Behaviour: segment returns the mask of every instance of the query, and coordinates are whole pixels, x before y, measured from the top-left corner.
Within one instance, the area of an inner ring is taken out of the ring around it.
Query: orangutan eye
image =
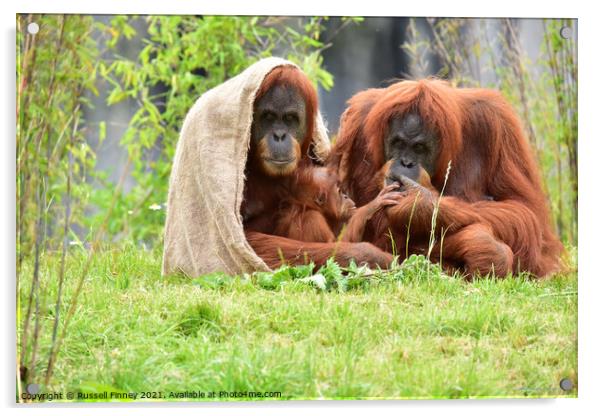
[[[284,117],[284,121],[290,123],[297,122],[298,120],[298,116],[294,113],[286,113]]]
[[[267,111],[262,114],[263,119],[268,122],[271,122],[275,120],[276,116],[274,113],[270,111]]]
[[[423,144],[416,144],[414,147],[415,152],[420,153],[425,153],[427,149],[425,145]]]

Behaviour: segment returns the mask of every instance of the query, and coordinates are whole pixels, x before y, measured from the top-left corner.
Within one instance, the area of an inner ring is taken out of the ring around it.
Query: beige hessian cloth
[[[258,89],[266,75],[275,67],[295,64],[279,58],[266,58],[252,65],[240,74],[203,94],[189,111],[184,121],[177,147],[170,179],[165,229],[162,274],[180,271],[191,277],[216,271],[237,274],[254,271],[270,270],[256,254],[245,239],[240,211],[244,185],[244,171],[250,140],[254,98]],[[314,153],[322,160],[327,156],[330,146],[326,129],[318,111],[314,139]]]

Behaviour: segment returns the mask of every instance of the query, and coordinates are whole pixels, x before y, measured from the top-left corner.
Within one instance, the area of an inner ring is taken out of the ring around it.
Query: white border
[[[0,105],[4,135],[0,141],[2,196],[0,228],[3,232],[1,240],[0,263],[7,272],[2,276],[4,305],[3,326],[1,385],[2,406],[7,408],[6,414],[33,412],[46,415],[81,415],[83,410],[75,407],[16,408],[14,404],[14,336],[15,188],[15,13],[22,12],[114,14],[119,13],[154,14],[229,14],[354,15],[504,17],[578,17],[579,43],[579,176],[579,269],[579,399],[531,400],[425,401],[353,402],[316,402],[201,404],[181,404],[177,408],[167,409],[159,405],[138,405],[108,411],[131,414],[164,414],[168,412],[183,415],[204,413],[217,414],[241,413],[255,415],[270,415],[344,412],[350,414],[363,414],[372,409],[383,414],[423,411],[447,415],[499,415],[514,413],[543,413],[547,415],[590,414],[594,408],[600,409],[600,356],[602,349],[600,324],[602,297],[599,245],[601,232],[600,222],[602,178],[600,161],[602,136],[599,124],[602,119],[600,101],[602,94],[600,47],[602,20],[593,5],[595,1],[550,1],[534,2],[510,0],[492,2],[461,0],[432,0],[428,1],[372,0],[365,2],[327,2],[323,0],[305,0],[289,4],[281,0],[196,2],[192,0],[105,0],[97,2],[58,0],[21,0],[16,4],[10,1],[2,2],[3,50],[2,80],[4,93]],[[94,415],[107,414],[107,404],[86,405],[85,414]]]

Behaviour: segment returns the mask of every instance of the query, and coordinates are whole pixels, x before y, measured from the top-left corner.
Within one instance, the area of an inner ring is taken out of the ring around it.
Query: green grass
[[[334,264],[323,270],[325,290],[307,279],[308,269],[284,269],[275,275],[265,274],[235,278],[216,274],[193,280],[180,276],[160,277],[160,250],[148,251],[129,247],[98,252],[92,264],[57,361],[51,386],[44,386],[44,391],[123,392],[159,391],[163,392],[204,391],[281,391],[282,399],[522,397],[577,396],[577,388],[567,393],[559,388],[559,380],[568,376],[577,385],[577,273],[536,282],[520,277],[500,280],[482,279],[469,283],[443,274],[420,258],[413,258],[403,269],[362,278],[362,269],[354,269],[345,278]],[[38,375],[44,373],[53,319],[60,254],[45,254],[41,271],[41,329]],[[68,257],[63,316],[88,254],[76,247]],[[25,315],[34,261],[26,260],[20,290],[20,321]]]

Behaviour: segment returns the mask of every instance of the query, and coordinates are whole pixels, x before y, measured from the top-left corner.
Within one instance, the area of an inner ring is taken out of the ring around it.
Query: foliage
[[[436,270],[421,256],[413,256],[404,266],[384,273],[354,268],[354,274],[329,264],[320,273],[332,272],[331,289],[324,290],[304,279],[310,275],[310,267],[284,268],[274,273],[278,285],[266,285],[268,275],[229,278],[216,288],[196,283],[221,280],[215,275],[190,279],[175,275],[165,278],[160,275],[161,249],[146,250],[130,245],[102,249],[93,260],[86,282],[85,297],[71,323],[51,381],[42,391],[122,392],[135,391],[281,391],[283,399],[400,398],[526,397],[577,396],[577,389],[565,393],[559,387],[559,381],[567,376],[577,386],[577,279],[575,273],[535,282],[521,276],[504,279],[483,278],[469,283]],[[58,253],[44,253],[46,296],[40,306],[41,324],[40,351],[45,351],[52,341],[48,330],[54,311],[51,299],[57,292]],[[84,249],[74,249],[67,258],[66,299],[74,294],[76,281],[88,258]],[[26,277],[19,293],[23,314],[31,282],[32,260],[23,263]],[[336,279],[347,279],[347,290],[335,285]],[[352,280],[365,282],[350,288]]]
[[[561,35],[561,28],[576,31],[575,21],[567,19],[544,19],[540,55],[533,63],[522,46],[519,31],[520,19],[484,19],[430,18],[425,20],[411,19],[408,29],[408,40],[401,46],[411,61],[411,76],[420,77],[435,75],[448,79],[455,85],[488,87],[500,90],[521,116],[525,131],[534,149],[540,165],[543,169],[543,185],[549,197],[557,231],[565,242],[575,245],[577,236],[577,82],[576,37],[571,34],[566,40]]]
[[[25,34],[25,25],[35,17],[20,16],[17,21],[19,27],[17,35],[17,153],[17,238],[19,261],[28,253],[32,253],[34,244],[46,246],[52,237],[61,242],[63,227],[68,210],[72,227],[82,226],[86,205],[92,190],[86,178],[95,167],[95,155],[84,137],[86,126],[82,117],[82,106],[88,104],[84,92],[98,93],[95,84],[98,65],[98,48],[91,36],[93,28],[91,17],[51,15],[34,21],[41,22],[39,33],[34,36]]]
[[[25,260],[33,261],[34,267],[31,273],[32,282],[23,317],[18,317],[22,327],[17,335],[21,348],[18,361],[22,368],[31,368],[21,376],[27,380],[34,380],[38,371],[39,340],[42,317],[39,313],[44,289],[39,286],[44,272],[43,254],[46,249],[62,247],[61,263],[57,265],[59,290],[55,303],[60,306],[66,252],[73,228],[82,224],[87,201],[92,191],[86,177],[95,166],[95,155],[85,139],[83,131],[87,128],[82,119],[82,106],[87,104],[85,92],[97,93],[95,82],[98,65],[98,48],[90,36],[92,29],[92,18],[84,16],[60,16],[52,15],[36,21],[40,23],[40,30],[35,36],[24,33],[26,25],[35,17],[17,16],[17,172],[17,291],[22,285],[22,265]],[[57,338],[59,316],[53,318],[52,338],[54,347]],[[48,353],[49,368],[54,358],[54,350]]]
[[[391,270],[387,271],[369,269],[366,265],[358,266],[353,260],[348,267],[342,267],[331,258],[327,260],[326,264],[317,269],[313,263],[297,266],[283,265],[272,272],[257,272],[240,276],[231,276],[221,272],[212,273],[198,277],[192,280],[193,284],[200,287],[214,289],[231,287],[235,283],[244,282],[257,285],[265,290],[278,290],[287,285],[308,285],[322,291],[336,291],[342,293],[357,289],[364,289],[371,285],[376,285],[392,281],[427,280],[432,276],[440,277],[445,276],[439,264],[431,264],[423,255],[411,255],[400,265],[395,264]]]

